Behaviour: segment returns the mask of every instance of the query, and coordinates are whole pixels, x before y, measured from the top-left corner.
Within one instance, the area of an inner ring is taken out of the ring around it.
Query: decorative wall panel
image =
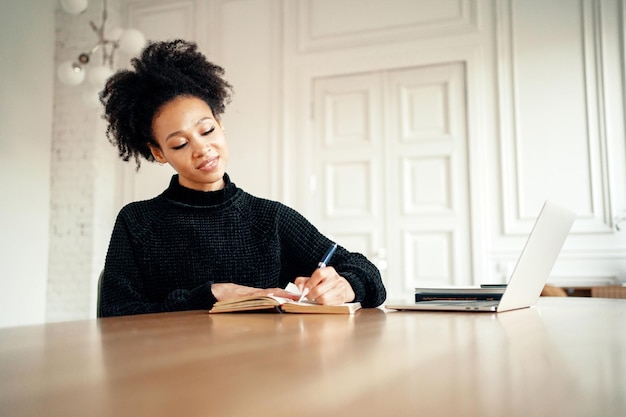
[[[365,254],[369,254],[373,245],[374,240],[372,231],[368,232],[364,232],[360,233],[337,233],[333,234],[332,238],[341,245],[347,248],[352,251],[354,251]]]
[[[401,129],[401,141],[408,142],[419,140],[431,140],[443,137],[449,137],[449,94],[446,83],[436,83],[425,85],[409,85],[401,86],[399,95],[400,103],[402,124]]]
[[[369,120],[369,93],[365,90],[339,94],[341,93],[326,96],[326,115],[328,122],[326,126],[325,145],[330,147],[340,145],[356,145],[365,143],[370,141]]]
[[[372,177],[370,161],[356,161],[354,162],[340,162],[327,165],[326,174],[326,181],[324,189],[327,194],[325,198],[327,205],[326,216],[332,218],[342,216],[373,216],[373,205],[371,189]]]
[[[298,6],[299,36],[299,47],[301,51],[369,45],[394,40],[477,32],[477,5],[475,0],[439,0],[435,2],[427,0],[393,0],[389,1],[369,0],[299,0]]]
[[[404,248],[405,270],[404,277],[407,290],[419,285],[450,285],[454,283],[452,272],[452,237],[450,233],[442,232],[422,232],[406,231],[404,234]]]
[[[596,1],[576,1],[564,0],[547,2],[539,0],[517,2],[507,1],[497,2],[498,12],[499,93],[501,108],[501,155],[504,227],[504,234],[527,234],[545,199],[553,199],[574,208],[580,216],[576,228],[599,232],[611,232],[607,188],[606,144],[601,49],[600,3]]]
[[[451,198],[451,185],[450,159],[445,156],[426,157],[404,158],[402,164],[402,181],[403,191],[401,195],[404,215],[416,215],[435,212],[439,213],[451,210],[452,203]]]
[[[135,4],[131,3],[128,8],[128,14],[132,27],[137,27],[143,32],[147,39],[154,40],[162,40],[178,38],[190,40],[196,40],[196,35],[195,16],[198,12],[197,8],[196,1],[192,0],[174,1],[159,3],[139,3]]]

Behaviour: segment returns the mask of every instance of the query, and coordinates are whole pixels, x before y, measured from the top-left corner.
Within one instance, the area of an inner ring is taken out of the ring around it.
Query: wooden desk
[[[360,311],[356,316],[252,314],[209,315],[202,311],[105,319],[0,329],[0,416],[221,416],[411,416],[415,415],[472,416],[626,416],[626,300],[582,298],[544,298],[533,308],[497,314]]]

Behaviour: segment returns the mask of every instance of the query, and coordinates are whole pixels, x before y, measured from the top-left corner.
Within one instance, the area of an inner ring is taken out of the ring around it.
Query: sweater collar
[[[235,184],[231,182],[229,176],[225,173],[223,178],[225,185],[223,189],[215,191],[208,191],[208,192],[190,189],[180,185],[179,181],[178,174],[172,176],[169,186],[163,193],[164,197],[170,200],[181,203],[193,206],[214,206],[225,202],[235,195],[237,188]]]

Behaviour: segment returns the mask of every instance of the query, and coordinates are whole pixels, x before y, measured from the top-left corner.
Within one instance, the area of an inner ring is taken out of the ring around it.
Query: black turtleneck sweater
[[[259,288],[282,288],[299,276],[310,276],[332,242],[296,211],[278,202],[255,197],[238,188],[224,175],[225,189],[212,192],[202,192],[181,187],[175,174],[165,192],[150,200],[130,203],[120,211],[112,233],[101,283],[98,315],[102,317],[111,316],[211,308],[216,301],[211,289],[212,283],[232,283]],[[377,307],[385,300],[386,294],[378,269],[361,254],[349,252],[339,245],[330,263],[351,285],[359,302],[365,307]]]

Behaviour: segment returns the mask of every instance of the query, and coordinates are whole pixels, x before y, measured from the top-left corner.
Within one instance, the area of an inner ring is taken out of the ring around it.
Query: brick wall
[[[96,285],[99,273],[103,266],[106,249],[116,211],[115,203],[116,185],[119,167],[116,161],[116,150],[108,143],[104,134],[105,124],[101,118],[102,108],[87,104],[83,96],[90,93],[87,81],[76,87],[61,85],[57,79],[55,83],[51,164],[51,208],[46,320],[55,321],[89,318],[95,316]],[[79,53],[90,50],[98,41],[89,24],[91,20],[100,25],[103,5],[102,0],[91,0],[88,8],[83,14],[76,16],[67,14],[59,8],[56,13],[56,35],[55,68],[63,61],[77,58]],[[109,17],[106,27],[113,28],[119,21],[119,3],[108,0]],[[100,54],[96,53],[92,56],[92,63],[100,64]]]

